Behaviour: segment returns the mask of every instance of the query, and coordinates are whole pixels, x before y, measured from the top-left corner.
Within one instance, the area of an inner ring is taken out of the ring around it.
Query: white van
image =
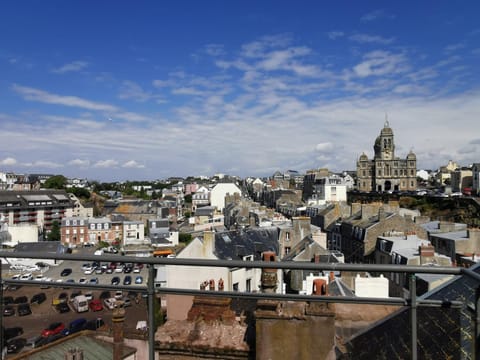
[[[88,304],[88,300],[86,296],[84,295],[77,295],[73,300],[72,305],[75,311],[76,311],[79,313],[83,312],[87,312],[89,309]]]

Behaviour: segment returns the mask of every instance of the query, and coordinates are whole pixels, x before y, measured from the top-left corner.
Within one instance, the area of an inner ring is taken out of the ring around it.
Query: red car
[[[51,324],[48,327],[43,330],[42,329],[41,336],[43,337],[47,337],[58,334],[63,330],[66,328],[65,327],[64,323],[60,322],[55,322]]]
[[[103,310],[103,306],[101,301],[98,299],[94,299],[89,303],[89,307],[91,311],[95,311],[94,312]]]

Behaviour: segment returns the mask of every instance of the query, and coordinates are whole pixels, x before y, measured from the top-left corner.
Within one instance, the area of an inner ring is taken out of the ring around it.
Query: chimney
[[[123,357],[123,328],[125,316],[125,309],[122,307],[118,307],[113,309],[112,318],[112,326],[114,347],[113,348],[113,360],[121,360]]]
[[[214,253],[215,247],[214,243],[215,241],[215,232],[213,231],[204,231],[203,236],[203,248],[202,255],[207,258],[208,257],[212,257],[210,256]]]
[[[319,254],[315,254],[314,257],[314,263],[316,263],[316,264],[320,263],[320,256]]]
[[[75,349],[70,349],[65,352],[64,356],[64,360],[82,360],[84,359],[83,355],[83,351],[82,349],[74,348]]]
[[[321,296],[328,295],[328,291],[327,284],[326,280],[322,279],[314,279],[313,283],[312,294],[312,295],[317,296]]]
[[[385,209],[382,207],[381,206],[378,210],[378,217],[379,221],[381,221],[385,220],[386,216]]]
[[[431,262],[431,261],[435,255],[435,250],[434,246],[430,245],[423,245],[419,247],[420,260],[420,264],[422,265]]]
[[[264,293],[275,293],[277,286],[277,270],[275,269],[263,268],[261,275],[261,291]],[[266,251],[262,253],[262,261],[267,262],[276,262],[276,256],[275,252],[271,251]]]

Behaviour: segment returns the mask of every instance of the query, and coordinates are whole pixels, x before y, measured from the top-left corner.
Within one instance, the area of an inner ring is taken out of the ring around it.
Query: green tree
[[[73,193],[76,197],[84,199],[89,199],[90,197],[90,193],[87,189],[83,188],[73,187],[72,188],[68,188],[66,191],[69,193]]]
[[[67,183],[67,178],[62,175],[56,175],[47,179],[43,185],[44,188],[53,189],[64,189]]]
[[[52,226],[49,233],[47,235],[47,241],[59,241],[61,240],[61,236],[59,222],[55,220],[55,221],[52,222]]]
[[[192,235],[188,233],[180,233],[179,236],[179,241],[183,243],[188,244],[192,239]]]

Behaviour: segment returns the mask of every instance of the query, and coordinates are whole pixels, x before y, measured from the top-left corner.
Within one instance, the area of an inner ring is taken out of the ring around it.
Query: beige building
[[[417,189],[416,174],[417,170],[416,165],[416,156],[411,150],[405,159],[401,159],[395,156],[395,150],[394,135],[388,121],[386,121],[383,128],[375,141],[374,148],[374,156],[373,160],[369,160],[366,154],[362,154],[357,162],[357,189],[363,192],[377,191],[378,192],[403,191],[413,191]]]

